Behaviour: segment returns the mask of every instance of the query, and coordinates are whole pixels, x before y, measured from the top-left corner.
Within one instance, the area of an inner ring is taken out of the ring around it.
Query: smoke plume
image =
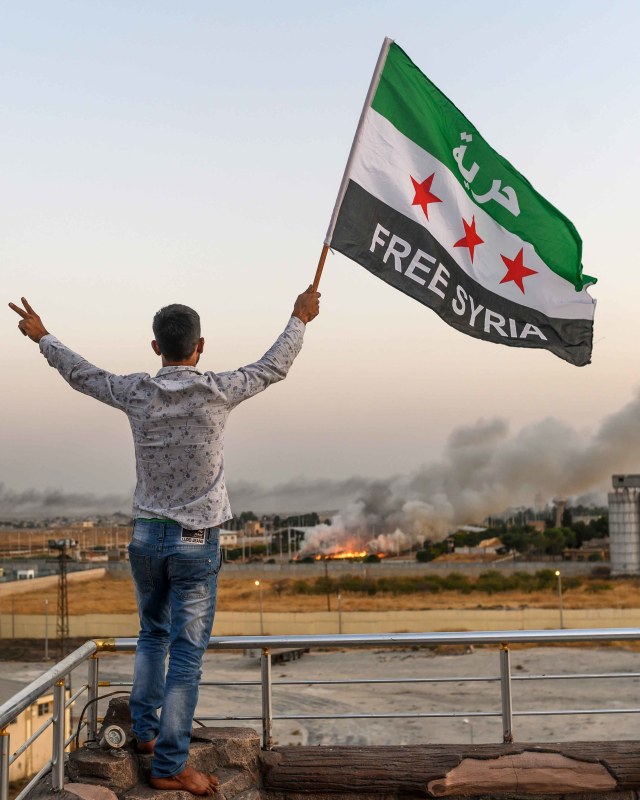
[[[101,513],[110,514],[117,512],[131,513],[131,495],[97,495],[90,493],[64,492],[60,490],[40,490],[30,489],[22,491],[11,490],[0,483],[0,519],[38,518],[61,516],[75,516]]]
[[[371,541],[370,549],[392,552],[413,542],[444,537],[454,525],[478,522],[507,508],[539,505],[558,495],[572,498],[606,490],[612,473],[640,472],[640,395],[621,409],[603,420],[593,435],[585,435],[569,425],[554,418],[545,418],[511,435],[507,422],[501,419],[483,420],[456,429],[451,433],[441,459],[409,473],[378,481],[356,476],[347,480],[296,480],[270,488],[243,482],[230,487],[234,509],[285,514],[343,509],[332,515],[332,526],[320,526],[307,534],[305,545],[307,551],[330,552],[345,549],[360,549]],[[90,494],[31,490],[16,492],[0,486],[0,518],[123,511],[130,512],[130,496],[97,496]]]
[[[386,481],[371,481],[333,518],[331,526],[319,526],[305,537],[301,553],[318,552],[329,554],[342,550],[360,550],[364,545],[374,551],[394,552],[400,533],[410,542],[441,539],[456,525],[478,522],[509,507],[530,506],[557,495],[571,497],[605,489],[613,472],[640,472],[640,395],[619,411],[605,418],[592,436],[585,436],[567,424],[553,418],[546,418],[511,435],[507,423],[502,419],[484,420],[456,429],[451,433],[441,460],[424,466],[410,474],[397,476]],[[396,542],[389,541],[388,531],[395,531]]]

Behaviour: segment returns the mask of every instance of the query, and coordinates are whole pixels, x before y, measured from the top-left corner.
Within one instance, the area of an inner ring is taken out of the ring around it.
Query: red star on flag
[[[523,281],[524,278],[538,272],[527,267],[523,264],[523,249],[522,247],[514,259],[510,259],[503,255],[500,256],[507,267],[507,273],[500,282],[502,284],[510,281],[514,281],[524,295],[525,292]]]
[[[473,263],[475,246],[476,246],[485,242],[477,234],[475,226],[475,217],[472,215],[472,221],[469,225],[463,217],[462,222],[464,227],[465,235],[464,237],[454,244],[454,247],[465,247],[469,249],[471,262]]]
[[[420,205],[424,212],[428,221],[428,204],[436,202],[442,202],[441,199],[434,195],[431,191],[431,186],[436,173],[433,174],[420,183],[411,176],[412,183],[415,191],[415,195],[411,205]]]

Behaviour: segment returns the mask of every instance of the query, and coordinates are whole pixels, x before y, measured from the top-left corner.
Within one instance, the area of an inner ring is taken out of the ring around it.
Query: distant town
[[[424,562],[443,560],[456,562],[475,561],[498,562],[506,560],[567,561],[605,562],[609,560],[609,523],[607,507],[571,506],[559,500],[541,512],[530,508],[514,509],[476,524],[455,526],[445,537],[436,539],[428,535],[407,537],[401,531],[355,530],[348,537],[343,530],[335,532],[331,514],[312,512],[283,516],[276,514],[258,516],[249,510],[234,517],[219,532],[224,561],[243,563],[309,562],[338,559],[374,563],[383,559]],[[126,562],[132,522],[131,517],[118,513],[111,515],[99,514],[81,517],[62,516],[0,521],[0,580],[16,580],[56,572],[55,560],[64,556],[71,570],[90,564]]]

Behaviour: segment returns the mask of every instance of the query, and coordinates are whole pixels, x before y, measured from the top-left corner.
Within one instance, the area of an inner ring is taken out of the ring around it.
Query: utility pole
[[[324,568],[326,584],[327,609],[329,613],[331,610],[331,596],[329,583],[328,568],[328,559],[324,558]]]
[[[66,641],[69,637],[69,619],[67,573],[67,551],[77,546],[77,541],[72,539],[61,539],[57,540],[48,540],[48,548],[59,553],[57,557],[59,578],[58,583],[56,633],[58,640],[59,654],[60,658],[64,658],[66,647]]]

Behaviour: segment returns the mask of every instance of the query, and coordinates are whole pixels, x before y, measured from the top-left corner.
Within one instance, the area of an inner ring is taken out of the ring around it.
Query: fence
[[[201,721],[261,721],[263,748],[271,749],[273,720],[300,719],[349,719],[475,717],[502,717],[503,742],[513,742],[513,718],[519,716],[640,713],[640,708],[554,709],[514,710],[512,706],[512,682],[520,680],[615,679],[640,677],[640,673],[632,672],[584,673],[532,675],[512,675],[509,646],[519,644],[568,644],[578,642],[594,644],[640,640],[640,628],[417,633],[413,634],[361,634],[298,636],[248,636],[210,637],[209,650],[236,650],[255,649],[261,652],[261,681],[233,681],[234,686],[261,686],[261,711],[257,715],[198,716]],[[50,769],[54,790],[63,789],[65,751],[79,732],[66,730],[66,712],[85,694],[86,721],[82,723],[86,740],[96,740],[98,731],[98,702],[100,686],[130,686],[128,681],[102,682],[99,676],[100,653],[134,651],[138,642],[135,638],[117,638],[87,642],[0,706],[0,800],[9,800],[9,766],[52,726],[52,756],[14,799],[21,800]],[[442,645],[495,646],[499,647],[499,669],[495,676],[411,678],[348,678],[324,680],[285,681],[273,680],[271,651],[275,649],[362,648],[433,647]],[[459,711],[437,712],[422,710],[409,713],[384,714],[369,710],[356,714],[301,714],[279,715],[274,713],[272,690],[274,686],[321,684],[329,685],[411,683],[444,683],[453,681],[498,683],[500,688],[500,707],[494,711]],[[36,700],[53,691],[53,714],[27,740],[11,753],[9,725]],[[87,682],[67,697],[66,682],[72,671],[87,663]],[[202,685],[221,686],[229,683],[203,680]]]

